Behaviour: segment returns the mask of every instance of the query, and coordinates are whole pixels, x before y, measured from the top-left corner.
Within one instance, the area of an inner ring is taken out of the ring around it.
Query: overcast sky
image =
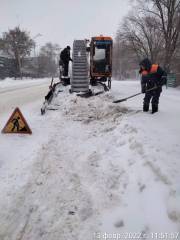
[[[114,37],[118,26],[123,17],[129,10],[130,5],[128,0],[0,0],[0,34],[5,31],[18,25],[23,29],[30,31],[31,37],[37,36],[37,33],[43,35],[35,38],[38,45],[42,45],[47,42],[50,41],[54,43],[58,43],[61,47],[68,45],[72,45],[74,39],[80,39],[89,38],[96,35],[102,34]]]

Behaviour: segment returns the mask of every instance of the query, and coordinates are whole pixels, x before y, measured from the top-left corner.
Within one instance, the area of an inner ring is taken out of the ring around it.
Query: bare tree
[[[113,75],[115,78],[122,79],[133,78],[137,77],[136,72],[138,71],[136,71],[138,67],[137,61],[138,62],[137,56],[135,52],[129,42],[129,41],[126,40],[120,30],[119,30],[116,35],[115,42],[114,40],[113,55]]]
[[[160,23],[161,30],[164,36],[164,42],[165,40],[164,49],[165,52],[164,57],[164,66],[168,71],[170,68],[171,62],[176,50],[178,46],[178,41],[180,34],[179,35],[180,29],[180,0],[146,0],[145,3],[146,3],[143,8],[143,10],[159,19]],[[141,3],[142,5],[142,0]]]
[[[22,31],[19,27],[15,27],[17,28],[10,30],[7,32],[3,33],[3,39],[2,37],[3,43],[3,50],[7,52],[8,54],[8,55],[12,56],[15,60],[16,67],[17,73],[21,78],[22,76],[21,69],[22,63],[22,59],[26,56],[30,55],[31,50],[34,46],[35,43],[34,42],[31,38],[28,32],[24,31]]]
[[[41,46],[39,57],[38,56],[39,62],[39,74],[45,76],[53,76],[57,75],[58,61],[60,49],[61,49],[59,45],[57,44],[53,44],[49,42],[42,47]]]
[[[2,38],[0,38],[0,50],[3,50],[4,46],[4,43]]]
[[[180,33],[180,0],[136,0],[136,6],[134,6],[130,14],[124,18],[123,24],[119,27],[115,41],[115,47],[114,62],[116,66],[115,69],[116,74],[119,70],[117,69],[123,69],[123,64],[126,70],[129,62],[128,57],[132,54],[132,64],[135,60],[139,60],[144,57],[148,57],[154,62],[163,63],[164,67],[168,73],[172,69],[177,71],[178,67],[180,64]],[[117,60],[119,56],[120,60]],[[172,61],[173,58],[176,61]],[[119,71],[122,73],[122,70]]]
[[[116,35],[114,50],[114,61],[115,69],[114,74],[116,75],[118,74],[122,79],[122,76],[127,78],[131,75],[130,72],[131,72],[130,67],[134,70],[134,73],[138,66],[137,62],[138,63],[142,58],[146,57],[150,58],[154,62],[159,62],[162,57],[163,53],[163,48],[165,43],[163,34],[159,27],[160,23],[159,19],[157,17],[146,12],[142,12],[140,8],[137,8],[134,12],[132,11],[129,15],[125,17],[123,23],[120,25]],[[137,70],[136,72],[136,78],[137,76]]]
[[[157,61],[158,58],[163,48],[163,35],[161,31],[160,31],[158,19],[156,17],[144,14],[142,15],[137,14],[137,15],[132,14],[129,16],[127,16],[123,25],[122,30],[124,38],[129,42],[129,44],[136,53],[137,54],[137,58],[140,59],[145,56],[150,58],[153,61]]]

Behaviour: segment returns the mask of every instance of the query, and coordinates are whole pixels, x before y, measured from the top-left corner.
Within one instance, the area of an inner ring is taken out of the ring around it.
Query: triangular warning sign
[[[28,134],[32,134],[32,132],[28,125],[19,108],[16,108],[9,119],[2,131],[2,133],[11,133]]]

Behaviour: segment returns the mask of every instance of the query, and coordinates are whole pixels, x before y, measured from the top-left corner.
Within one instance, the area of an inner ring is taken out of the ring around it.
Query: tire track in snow
[[[19,202],[16,198],[11,209],[7,212],[11,212],[11,220],[4,231],[4,234],[1,233],[1,239],[49,239],[55,240],[64,239],[84,239],[84,235],[82,238],[78,235],[82,232],[84,222],[88,223],[88,219],[93,215],[93,208],[91,198],[87,191],[84,187],[78,174],[75,170],[73,166],[72,152],[67,151],[66,133],[64,133],[64,140],[57,144],[53,137],[48,144],[44,146],[32,170],[33,175],[31,180],[25,188],[26,189],[15,197],[19,199]],[[88,224],[89,229],[95,222]],[[31,216],[29,216],[29,211],[31,212]],[[91,235],[88,239],[92,239]],[[59,136],[55,136],[56,139]],[[89,233],[94,231],[89,231]]]
[[[9,217],[5,216],[2,221],[6,222],[6,227],[3,231],[1,228],[1,236],[3,240],[21,238],[22,240],[29,239],[46,239],[50,240],[63,239],[71,239],[84,240],[84,237],[91,240],[93,234],[98,227],[98,222],[97,217],[103,209],[109,207],[113,204],[118,203],[119,199],[116,193],[119,187],[119,183],[124,174],[123,170],[118,170],[118,166],[112,165],[110,169],[105,171],[101,174],[100,169],[96,172],[97,163],[103,160],[103,156],[98,155],[94,152],[99,152],[99,147],[102,143],[102,137],[114,130],[114,128],[109,130],[106,124],[101,127],[100,117],[111,119],[112,111],[109,115],[107,111],[106,115],[102,114],[97,118],[99,123],[99,129],[95,135],[91,134],[93,126],[89,127],[85,121],[83,125],[78,122],[70,120],[66,121],[64,117],[56,126],[57,131],[49,143],[43,146],[36,161],[36,163],[31,170],[32,174],[31,179],[22,192],[17,193],[12,204],[5,215],[11,213]],[[89,187],[95,183],[94,190]],[[94,192],[99,194],[99,199],[95,196]],[[96,147],[93,142],[99,141]],[[100,135],[100,140],[97,139],[97,135]],[[114,113],[119,114],[116,109]],[[71,143],[71,147],[66,145]]]

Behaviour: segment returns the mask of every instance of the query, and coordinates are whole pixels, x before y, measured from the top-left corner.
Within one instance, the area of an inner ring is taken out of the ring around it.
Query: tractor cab
[[[104,82],[108,81],[108,87],[111,88],[112,65],[112,51],[113,41],[111,37],[108,37],[101,36],[97,37],[93,37],[91,40],[90,47],[90,71],[91,83],[92,85],[96,85],[97,83]]]

